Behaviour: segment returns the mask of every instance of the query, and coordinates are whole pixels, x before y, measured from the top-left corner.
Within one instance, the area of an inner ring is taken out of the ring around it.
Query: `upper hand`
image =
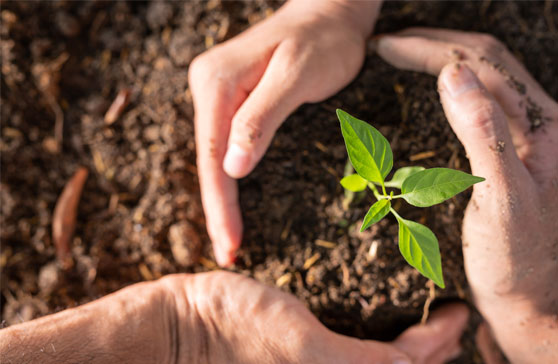
[[[197,156],[201,193],[209,234],[213,242],[216,259],[220,265],[230,265],[241,242],[242,224],[238,201],[237,183],[234,179],[246,176],[262,157],[269,145],[276,130],[290,113],[303,103],[320,101],[332,95],[351,81],[360,69],[364,58],[366,36],[371,32],[380,2],[352,2],[344,0],[330,0],[317,2],[290,1],[275,14],[236,37],[211,49],[194,59],[189,70],[189,83],[194,103]]]
[[[439,87],[442,103],[450,124],[464,146],[470,161],[473,174],[487,178],[485,182],[475,185],[472,197],[465,214],[463,225],[463,248],[468,281],[475,296],[477,306],[489,324],[502,348],[513,362],[550,362],[558,356],[558,324],[556,320],[558,293],[558,231],[555,226],[558,219],[558,106],[501,43],[488,35],[452,31],[440,29],[409,29],[398,34],[382,37],[378,44],[378,52],[387,61],[399,67],[439,75]]]

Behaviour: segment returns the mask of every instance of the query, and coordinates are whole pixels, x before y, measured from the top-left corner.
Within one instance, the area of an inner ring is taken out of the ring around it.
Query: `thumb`
[[[402,333],[393,343],[394,346],[406,353],[412,358],[414,364],[441,364],[456,357],[461,350],[459,342],[466,325],[469,314],[467,307],[463,304],[448,304],[433,312],[426,324],[418,324],[411,327]]]
[[[504,185],[510,181],[526,178],[530,178],[526,169],[518,157],[510,134],[506,117],[500,106],[490,94],[474,73],[463,63],[454,63],[446,66],[441,71],[438,82],[441,99],[445,113],[452,128],[464,146],[470,161],[473,174],[484,177],[489,182],[499,185]]]
[[[410,364],[414,363],[409,356],[390,343],[386,343],[370,340],[362,340],[337,334],[334,334],[333,342],[326,342],[324,352],[331,363],[359,363],[382,364]]]
[[[300,73],[296,69],[302,66],[292,61],[292,48],[284,42],[277,47],[262,78],[233,117],[232,121],[227,150],[223,163],[223,168],[228,175],[235,178],[241,178],[247,175],[260,160],[270,144],[275,132],[290,113],[304,102],[300,92],[293,92],[296,84],[301,84],[299,79]]]

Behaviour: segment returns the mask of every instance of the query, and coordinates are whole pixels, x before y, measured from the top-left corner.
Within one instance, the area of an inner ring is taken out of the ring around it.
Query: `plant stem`
[[[387,196],[382,196],[378,191],[374,183],[368,183],[369,189],[370,187],[373,192],[373,193],[377,200],[385,199],[386,197]]]
[[[390,206],[390,211],[399,221],[399,219],[403,219],[396,211],[396,210],[391,207]]]

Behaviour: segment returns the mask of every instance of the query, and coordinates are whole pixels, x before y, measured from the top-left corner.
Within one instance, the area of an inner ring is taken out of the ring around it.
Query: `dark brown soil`
[[[3,323],[10,325],[95,299],[129,284],[176,272],[198,272],[215,268],[205,229],[197,184],[191,98],[186,77],[190,59],[212,45],[225,40],[272,13],[281,4],[259,1],[242,3],[214,0],[177,3],[67,2],[2,2],[1,160],[1,298]],[[361,235],[356,229],[372,200],[371,195],[355,196],[349,209],[344,208],[345,195],[339,184],[347,159],[334,109],[339,107],[374,124],[390,140],[397,167],[412,164],[469,169],[465,154],[443,115],[433,77],[395,70],[370,53],[361,74],[349,87],[323,103],[301,107],[279,131],[263,161],[250,176],[239,183],[245,224],[245,238],[235,270],[295,294],[330,328],[349,335],[387,340],[421,317],[429,290],[426,280],[403,261],[396,244],[397,225],[394,219],[388,218]],[[558,6],[549,2],[482,2],[469,3],[391,2],[385,5],[376,32],[394,31],[409,26],[435,26],[492,33],[505,43],[554,99],[558,97],[556,62],[558,58]],[[436,303],[459,298],[471,302],[463,270],[460,242],[460,221],[469,196],[465,193],[429,210],[400,206],[402,216],[427,224],[439,238],[447,289],[436,291]],[[51,235],[52,214],[59,194],[80,165],[91,171],[81,199],[72,251],[76,265],[65,273],[55,265],[56,254]],[[107,126],[102,118],[121,89],[130,89],[130,103],[116,122]],[[473,328],[480,318],[476,314],[464,339],[465,350],[458,363],[482,363],[473,344]],[[63,115],[64,134],[62,152],[56,152],[55,119]],[[375,258],[368,253],[372,244],[378,247]],[[199,255],[194,246],[202,245]]]

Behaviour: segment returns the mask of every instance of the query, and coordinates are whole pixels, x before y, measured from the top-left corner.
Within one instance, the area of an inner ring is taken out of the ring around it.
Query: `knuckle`
[[[284,86],[293,87],[301,78],[301,74],[306,71],[304,66],[315,53],[315,49],[313,45],[300,39],[297,37],[293,37],[283,41],[278,49],[278,55],[281,59],[281,64],[282,79],[285,84]]]
[[[506,50],[506,46],[499,40],[495,37],[491,35],[487,34],[482,34],[478,36],[479,51],[483,54],[491,56],[498,56]]]
[[[482,103],[473,110],[469,116],[470,126],[482,132],[482,135],[490,136],[494,135],[494,121],[498,116],[498,110],[493,103]]]
[[[214,271],[206,273],[208,278],[217,280],[215,281],[218,282],[228,282],[233,279],[237,278],[238,275],[234,273],[226,271],[222,271],[220,270],[218,271]]]
[[[206,53],[196,56],[192,61],[189,66],[188,73],[190,84],[194,84],[198,81],[202,81],[202,77],[211,73],[212,67],[212,63]]]
[[[182,285],[187,277],[190,275],[185,273],[180,273],[178,274],[171,274],[163,277],[158,280],[161,285],[169,287],[174,289],[175,288]]]
[[[217,78],[215,77],[219,70],[223,68],[223,57],[220,56],[218,49],[212,49],[201,54],[195,57],[190,64],[188,70],[189,84],[205,84]]]

